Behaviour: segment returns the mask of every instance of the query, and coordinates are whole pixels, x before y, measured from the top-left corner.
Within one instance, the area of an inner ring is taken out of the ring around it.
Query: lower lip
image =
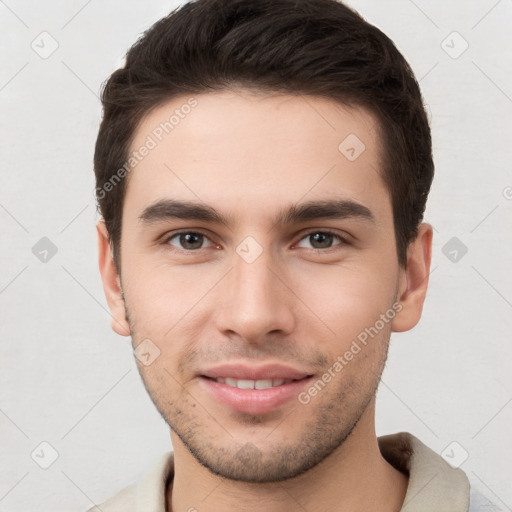
[[[311,377],[307,377],[302,379],[278,386],[264,389],[242,389],[230,386],[216,381],[212,379],[200,376],[199,380],[209,393],[210,393],[219,401],[237,412],[249,414],[264,414],[273,411],[293,398],[296,398],[300,392],[311,379]]]

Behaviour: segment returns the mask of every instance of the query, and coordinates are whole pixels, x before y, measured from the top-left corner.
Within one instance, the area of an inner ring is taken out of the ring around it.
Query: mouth
[[[238,379],[227,377],[212,378],[204,376],[205,378],[213,380],[218,383],[224,384],[228,386],[240,389],[266,389],[280,386],[301,380],[302,379],[285,379],[281,378],[275,379],[262,379],[258,380],[246,379]]]
[[[240,365],[224,365],[224,366],[204,371],[198,376],[199,382],[210,398],[233,411],[246,414],[256,415],[268,413],[274,411],[297,398],[299,394],[313,380],[313,375],[286,367],[275,365],[257,368]]]

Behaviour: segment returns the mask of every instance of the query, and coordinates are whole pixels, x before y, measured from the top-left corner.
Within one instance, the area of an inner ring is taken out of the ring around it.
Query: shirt
[[[381,454],[393,467],[409,476],[408,486],[401,512],[475,512],[483,510],[496,510],[482,495],[472,495],[470,504],[470,487],[468,479],[463,471],[452,467],[438,454],[429,448],[411,434],[403,432],[379,437],[378,441]],[[174,477],[174,455],[172,451],[164,454],[158,462],[136,483],[125,488],[103,503],[91,508],[86,512],[166,512],[166,484]]]

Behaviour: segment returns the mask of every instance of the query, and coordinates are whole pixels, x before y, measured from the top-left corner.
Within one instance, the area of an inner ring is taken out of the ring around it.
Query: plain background
[[[143,31],[177,5],[170,1],[68,1],[0,0],[0,43],[1,160],[0,197],[1,247],[0,301],[1,313],[0,380],[0,510],[14,512],[31,510],[82,511],[134,481],[170,447],[169,430],[147,397],[135,365],[128,339],[113,334],[97,267],[94,186],[92,165],[93,149],[101,115],[98,96],[101,84],[122,61],[125,52]],[[512,420],[511,345],[512,279],[511,264],[512,156],[510,134],[512,116],[511,51],[512,3],[508,0],[454,1],[354,0],[349,3],[392,38],[417,73],[431,119],[437,172],[425,219],[435,227],[432,276],[422,322],[411,332],[392,336],[392,346],[378,397],[377,424],[378,435],[408,430],[439,453],[447,454],[462,466],[475,486],[500,510],[512,510],[511,424]],[[58,250],[46,263],[39,260],[31,249],[46,236]],[[55,53],[43,59],[38,52],[51,50],[52,39],[59,43]],[[40,468],[58,455],[49,469]]]

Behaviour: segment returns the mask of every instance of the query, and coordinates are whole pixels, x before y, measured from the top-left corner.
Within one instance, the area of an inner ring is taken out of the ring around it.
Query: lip
[[[226,364],[202,371],[198,378],[200,385],[215,399],[236,412],[255,415],[269,413],[297,397],[303,388],[308,385],[312,378],[309,374],[289,367],[277,364],[254,367],[243,365]],[[217,382],[213,379],[221,377],[230,377],[236,379],[261,380],[272,379],[294,379],[293,381],[276,387],[261,389],[241,389]]]
[[[217,366],[199,371],[200,376],[205,376],[213,379],[218,378],[223,378],[228,377],[236,379],[260,380],[269,379],[288,379],[299,380],[309,376],[309,373],[281,364],[268,364],[260,366],[249,365],[245,363],[231,363]]]

